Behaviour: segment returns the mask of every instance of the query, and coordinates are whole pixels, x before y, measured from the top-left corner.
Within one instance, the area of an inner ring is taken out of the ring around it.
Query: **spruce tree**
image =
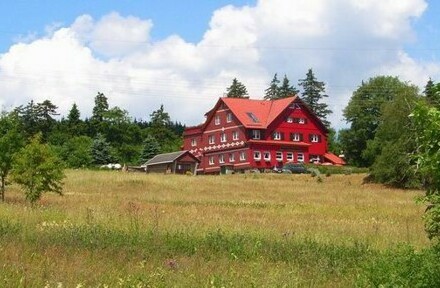
[[[94,164],[98,164],[99,165],[111,163],[113,159],[111,155],[109,143],[106,140],[103,135],[99,133],[95,138],[93,141],[91,149],[92,158]]]
[[[302,99],[315,114],[324,124],[328,128],[330,127],[330,123],[327,119],[327,116],[332,113],[327,104],[321,102],[323,98],[327,98],[328,96],[325,92],[325,83],[317,80],[312,70],[313,69],[309,69],[305,79],[299,79],[299,86],[303,87]]]
[[[67,117],[67,121],[69,125],[77,125],[80,121],[80,112],[75,102],[72,106],[72,107],[69,112]]]
[[[92,120],[99,121],[97,122],[102,122],[104,119],[105,113],[108,112],[109,108],[108,99],[103,93],[99,92],[95,98],[95,105],[93,109],[92,116]]]
[[[277,95],[276,99],[286,98],[289,97],[294,96],[298,94],[299,90],[294,87],[295,86],[290,85],[290,82],[286,75],[284,75],[283,81],[281,86],[278,88]]]
[[[161,148],[158,142],[155,138],[150,135],[148,135],[146,139],[145,139],[143,143],[143,147],[140,158],[140,163],[143,164],[155,156],[160,153]]]
[[[277,99],[278,95],[279,88],[278,86],[280,82],[277,77],[277,73],[275,73],[273,78],[271,82],[269,87],[265,90],[265,94],[264,99],[267,100],[273,100]]]
[[[248,94],[246,87],[240,82],[235,78],[234,78],[230,87],[227,88],[227,97],[232,98],[245,98]]]

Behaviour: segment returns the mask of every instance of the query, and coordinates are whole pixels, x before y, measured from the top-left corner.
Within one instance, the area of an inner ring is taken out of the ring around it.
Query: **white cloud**
[[[312,67],[319,80],[326,82],[330,106],[335,113],[329,118],[337,128],[341,126],[341,113],[353,91],[363,80],[381,73],[399,75],[404,79],[422,85],[428,76],[440,75],[439,63],[421,62],[412,58],[401,47],[415,39],[411,24],[414,19],[421,16],[427,5],[424,0],[332,0],[259,0],[255,6],[236,7],[229,5],[214,12],[207,30],[199,43],[189,43],[176,34],[157,41],[151,41],[150,34],[153,24],[151,20],[111,13],[97,20],[88,15],[79,16],[71,26],[58,28],[39,39],[33,39],[12,46],[8,52],[0,55],[0,89],[5,96],[0,103],[7,108],[27,103],[31,99],[38,101],[49,99],[60,107],[60,112],[65,114],[74,102],[78,104],[84,117],[90,115],[95,94],[100,91],[107,95],[112,106],[116,105],[128,110],[132,116],[145,118],[162,103],[173,119],[191,125],[203,121],[203,115],[225,91],[235,76],[246,85],[252,97],[261,98],[274,73],[287,74],[293,85],[304,76],[308,69]]]

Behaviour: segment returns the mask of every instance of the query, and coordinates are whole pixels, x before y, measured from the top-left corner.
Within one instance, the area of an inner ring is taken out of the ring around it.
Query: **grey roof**
[[[184,151],[173,152],[169,153],[161,154],[155,156],[151,159],[146,162],[146,163],[142,165],[144,167],[148,165],[153,165],[165,163],[171,163],[186,153],[188,153],[192,155],[188,150],[182,150]]]

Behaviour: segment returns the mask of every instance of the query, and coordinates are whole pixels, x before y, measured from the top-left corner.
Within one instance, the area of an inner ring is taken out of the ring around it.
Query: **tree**
[[[437,107],[435,108],[440,108],[440,83],[435,84],[430,78],[427,83],[425,87],[424,94],[426,97],[427,102],[432,106]]]
[[[420,177],[415,171],[415,163],[413,158],[409,156],[416,150],[415,131],[413,123],[409,117],[416,103],[419,99],[418,88],[412,85],[407,85],[402,87],[397,91],[394,99],[383,104],[381,110],[380,122],[373,140],[368,140],[366,149],[363,153],[363,158],[373,163],[370,170],[370,178],[376,182],[382,183],[396,187],[409,188],[420,187]]]
[[[0,116],[0,180],[1,184],[0,189],[0,197],[2,202],[4,201],[6,185],[6,180],[11,169],[12,169],[13,157],[16,152],[22,147],[23,141],[21,134],[18,127],[18,120],[16,114],[12,113],[2,113]]]
[[[400,81],[397,77],[387,76],[379,76],[369,79],[366,83],[362,81],[361,85],[353,94],[348,104],[343,111],[344,119],[350,124],[350,128],[340,132],[341,144],[344,150],[345,156],[349,163],[356,166],[368,167],[372,165],[374,160],[370,157],[365,157],[364,151],[367,147],[368,140],[374,139],[378,127],[381,122],[382,107],[385,102],[391,101],[400,93],[404,93],[409,86],[405,83]]]
[[[299,92],[300,91],[293,86],[289,84],[291,83],[285,74],[282,83],[282,84],[278,89],[276,99],[278,99],[290,97],[298,94]]]
[[[98,164],[98,165],[111,163],[113,159],[112,155],[111,157],[110,145],[102,134],[99,133],[94,139],[92,145],[91,149],[91,153],[93,161],[94,164]]]
[[[415,156],[418,166],[418,170],[421,174],[424,180],[426,190],[426,194],[423,201],[430,203],[424,217],[425,223],[425,229],[430,239],[437,239],[439,245],[440,237],[440,169],[439,165],[440,161],[440,110],[434,107],[430,107],[421,103],[419,103],[414,110],[412,117],[414,121],[416,135],[417,151]]]
[[[93,141],[90,137],[84,136],[77,136],[68,140],[61,148],[61,154],[63,159],[66,163],[68,167],[73,168],[81,168],[90,166],[92,164],[93,160],[91,153],[91,149]]]
[[[234,78],[230,87],[227,88],[227,97],[232,98],[245,98],[248,94],[246,87],[240,82],[235,78]]]
[[[105,113],[109,110],[109,106],[107,97],[102,93],[98,92],[97,96],[95,98],[94,102],[95,104],[92,113],[92,120],[99,122],[103,121],[105,117]]]
[[[159,143],[161,148],[162,153],[175,151],[180,150],[181,142],[182,142],[181,138],[177,136],[174,132],[171,127],[171,123],[169,114],[165,110],[162,104],[159,109],[153,112],[150,116],[151,117],[150,126],[148,129],[149,134],[153,136]]]
[[[71,108],[68,114],[67,119],[67,123],[71,126],[77,125],[79,124],[81,120],[80,119],[80,112],[76,104],[77,103],[74,103]]]
[[[14,162],[11,174],[13,181],[22,186],[25,192],[26,199],[30,201],[32,204],[39,200],[43,192],[54,192],[62,195],[62,181],[64,177],[63,166],[62,162],[51,149],[47,144],[41,144],[41,135],[40,133],[33,137],[30,143],[19,151],[14,157]]]
[[[277,99],[278,95],[279,88],[278,86],[280,82],[277,77],[277,73],[275,73],[273,78],[271,82],[270,81],[270,86],[265,90],[265,94],[264,99],[267,100],[273,100]]]
[[[329,96],[325,92],[325,83],[317,80],[312,70],[313,69],[309,69],[306,75],[306,79],[299,79],[299,86],[302,86],[303,91],[302,96],[303,100],[314,113],[323,123],[328,129],[330,127],[330,123],[327,119],[327,116],[332,113],[327,104],[320,101]]]
[[[142,164],[146,162],[155,156],[160,153],[161,148],[158,142],[155,138],[150,135],[149,134],[145,140],[144,139],[143,147],[140,158],[140,163],[142,163]]]

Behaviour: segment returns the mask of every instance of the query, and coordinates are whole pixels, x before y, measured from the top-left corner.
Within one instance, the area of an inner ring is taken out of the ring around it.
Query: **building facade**
[[[200,164],[198,168],[198,173],[203,174],[218,173],[225,167],[234,171],[243,171],[249,169],[271,169],[282,166],[286,162],[302,163],[319,162],[329,162],[333,164],[332,160],[335,155],[328,153],[327,148],[327,138],[328,130],[323,124],[302,101],[298,96],[275,100],[256,100],[240,98],[220,98],[214,107],[205,114],[206,119],[203,124],[185,129],[183,149],[188,150],[200,160]]]

